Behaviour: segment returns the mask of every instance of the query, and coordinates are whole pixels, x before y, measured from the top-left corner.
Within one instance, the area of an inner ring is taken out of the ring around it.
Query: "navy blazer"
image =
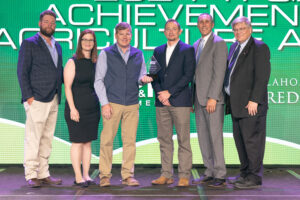
[[[249,114],[247,109],[245,108],[249,101],[252,101],[258,103],[258,111],[257,115],[262,116],[266,115],[268,108],[268,96],[267,87],[270,75],[270,51],[267,45],[261,41],[257,40],[252,37],[251,36],[248,42],[240,54],[236,62],[236,65],[232,72],[230,84],[230,96],[226,95],[226,115],[231,113],[233,117],[240,118],[251,117]],[[238,43],[236,42],[231,45],[227,62],[228,63]]]
[[[37,34],[23,41],[20,48],[18,60],[17,73],[22,95],[22,102],[26,101],[28,98],[33,97],[38,101],[45,102],[49,102],[53,99],[55,94],[58,93],[58,98],[59,104],[61,97],[61,88],[63,76],[62,59],[62,50],[60,45],[56,41],[55,44],[58,55],[58,60],[57,67],[55,66],[48,48],[39,34]]]
[[[152,86],[155,92],[156,100],[155,105],[160,107],[164,105],[159,101],[157,97],[157,93],[164,90],[168,90],[172,96],[169,99],[170,104],[175,107],[192,107],[192,102],[191,91],[189,85],[192,80],[194,76],[196,63],[195,56],[195,52],[193,47],[180,41],[179,41],[176,46],[171,56],[167,67],[166,64],[166,53],[167,43],[154,49],[154,54],[153,54],[162,68],[158,73],[158,78],[152,82]]]

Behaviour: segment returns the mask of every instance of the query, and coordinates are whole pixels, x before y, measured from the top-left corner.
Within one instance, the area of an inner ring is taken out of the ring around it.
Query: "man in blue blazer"
[[[179,177],[178,186],[188,186],[191,172],[192,162],[192,153],[190,143],[190,113],[192,106],[192,99],[189,85],[193,78],[195,70],[195,53],[193,47],[180,41],[179,37],[182,31],[178,22],[173,19],[169,19],[166,23],[164,33],[167,39],[167,44],[157,47],[154,51],[154,55],[162,69],[158,72],[158,78],[154,80],[152,84],[156,97],[155,106],[156,104],[157,136],[160,144],[161,160],[162,165],[161,176],[157,179],[152,181],[152,184],[160,185],[163,184],[171,184],[174,182],[173,177],[173,142],[172,138],[173,134],[173,125],[175,125],[179,146],[178,153],[179,167],[178,165]]]
[[[57,185],[62,183],[62,179],[56,179],[50,176],[48,162],[52,146],[52,140],[54,135],[58,110],[58,104],[60,103],[62,79],[62,51],[61,47],[55,40],[52,35],[54,34],[56,25],[56,14],[50,10],[46,10],[40,14],[40,19],[39,23],[40,31],[35,35],[23,41],[19,53],[17,71],[18,78],[22,96],[22,100],[26,113],[25,135],[24,148],[24,158],[25,178],[28,183],[29,187],[39,187],[43,184],[53,184]]]

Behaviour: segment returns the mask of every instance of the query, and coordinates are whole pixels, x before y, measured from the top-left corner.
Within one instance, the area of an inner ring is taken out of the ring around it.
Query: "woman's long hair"
[[[91,51],[91,59],[93,63],[96,63],[97,61],[97,46],[96,37],[94,31],[93,31],[89,29],[82,31],[79,37],[76,52],[74,55],[74,56],[76,59],[80,59],[85,58],[83,53],[82,52],[82,44],[81,44],[83,36],[86,34],[90,34],[93,35],[94,42],[94,46],[92,50]]]

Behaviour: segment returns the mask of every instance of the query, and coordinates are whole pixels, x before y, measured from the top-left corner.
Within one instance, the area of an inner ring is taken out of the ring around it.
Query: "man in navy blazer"
[[[40,19],[39,23],[40,31],[35,35],[23,41],[19,52],[17,73],[22,95],[22,100],[26,113],[25,135],[24,148],[24,158],[25,178],[28,183],[29,187],[40,187],[42,183],[47,184],[53,184],[57,185],[62,183],[61,179],[56,179],[50,176],[48,162],[52,146],[52,140],[54,135],[58,110],[58,104],[60,103],[62,79],[62,51],[61,47],[55,40],[52,35],[54,34],[56,25],[56,14],[50,10],[46,10],[40,14]]]
[[[173,177],[173,142],[172,138],[173,134],[173,125],[175,125],[179,147],[178,152],[179,168],[178,166],[179,176],[178,186],[188,186],[191,172],[192,162],[192,153],[190,143],[190,113],[192,106],[192,99],[189,85],[193,78],[195,70],[195,53],[193,47],[180,41],[179,37],[182,31],[178,22],[173,19],[169,19],[166,23],[164,32],[168,43],[158,47],[154,51],[154,56],[161,67],[161,70],[157,73],[158,78],[153,81],[152,84],[156,97],[155,105],[156,105],[157,137],[160,143],[161,161],[162,164],[161,175],[158,179],[152,181],[152,184],[170,184],[174,182]]]
[[[239,157],[241,165],[240,168],[240,175],[234,183],[234,187],[241,189],[259,188],[262,184],[263,166],[263,160],[265,147],[266,133],[266,118],[268,106],[268,97],[267,86],[270,75],[270,52],[268,46],[264,43],[255,39],[251,36],[252,32],[252,27],[250,21],[245,17],[237,17],[232,23],[232,28],[237,41],[231,45],[228,58],[228,67],[226,71],[224,82],[224,89],[226,93],[226,114],[231,114],[233,126],[233,134]]]

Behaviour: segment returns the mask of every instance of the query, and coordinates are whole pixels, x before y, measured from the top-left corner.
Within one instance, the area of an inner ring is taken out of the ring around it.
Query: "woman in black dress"
[[[64,81],[66,98],[67,100],[65,106],[65,118],[69,131],[70,141],[72,142],[71,149],[71,158],[72,164],[75,174],[75,180],[73,184],[84,187],[96,183],[89,177],[89,172],[91,157],[91,141],[97,139],[98,133],[98,126],[100,118],[100,109],[98,99],[95,93],[94,88],[95,64],[97,60],[97,46],[94,32],[90,30],[85,30],[80,34],[76,52],[74,56],[70,59],[68,61],[64,69]],[[81,164],[82,166],[82,173],[81,170]]]

